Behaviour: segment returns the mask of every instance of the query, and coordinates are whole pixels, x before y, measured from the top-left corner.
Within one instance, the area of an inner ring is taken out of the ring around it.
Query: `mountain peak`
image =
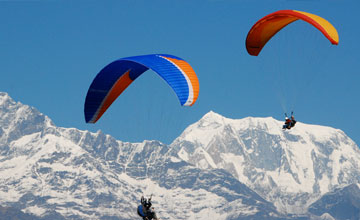
[[[240,119],[236,119],[228,118],[220,114],[213,111],[210,111],[204,115],[199,121],[217,122],[220,123],[220,122],[227,123],[244,123],[251,126],[257,126],[263,124],[273,124],[284,123],[277,120],[272,117],[251,117],[251,116]]]
[[[210,139],[208,137],[215,135],[213,134],[222,133],[226,129],[232,128],[234,130],[244,130],[251,129],[255,128],[265,130],[270,133],[275,134],[282,134],[282,122],[279,121],[271,117],[262,118],[256,117],[248,117],[241,119],[235,119],[227,118],[217,113],[211,111],[206,114],[198,121],[186,128],[180,138],[188,137],[191,139],[195,138],[197,142],[202,142]]]
[[[14,102],[8,94],[4,92],[0,92],[0,109],[1,107],[2,106],[10,104],[8,103],[12,103]]]
[[[0,96],[0,119],[1,129],[0,134],[1,134],[0,138],[9,141],[15,140],[23,136],[41,131],[48,127],[53,125],[52,121],[46,116],[33,107],[28,106],[23,104],[19,102],[15,102],[7,93],[1,91]]]
[[[9,95],[5,92],[0,92],[0,98],[5,97],[3,96],[7,96]]]
[[[202,119],[211,120],[215,120],[223,118],[225,118],[225,117],[211,110],[212,111],[210,111],[203,116]]]

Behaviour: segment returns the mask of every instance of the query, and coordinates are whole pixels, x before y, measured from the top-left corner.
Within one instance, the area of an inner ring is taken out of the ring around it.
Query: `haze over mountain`
[[[42,219],[137,219],[136,209],[140,196],[154,194],[154,206],[161,219],[306,219],[314,218],[330,219],[337,215],[337,210],[327,209],[333,200],[321,200],[323,195],[327,196],[334,190],[340,191],[353,184],[352,192],[356,192],[359,182],[360,152],[355,143],[340,130],[327,127],[298,123],[294,130],[281,131],[281,122],[271,118],[248,118],[236,120],[226,118],[213,112],[207,114],[196,123],[190,126],[169,146],[157,141],[144,141],[140,143],[123,142],[101,132],[93,133],[72,128],[56,127],[48,117],[31,107],[15,101],[6,93],[0,93],[0,205],[34,215]],[[349,195],[342,192],[343,201],[348,201]],[[355,212],[360,208],[355,204],[350,209]]]

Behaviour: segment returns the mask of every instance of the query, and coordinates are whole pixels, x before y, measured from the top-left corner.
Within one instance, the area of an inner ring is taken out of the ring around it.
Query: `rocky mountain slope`
[[[310,212],[316,215],[320,215],[325,212],[332,216],[335,219],[341,219],[356,220],[360,219],[360,184],[352,184],[343,188],[335,189],[334,191],[327,193],[320,199],[314,203],[308,208]]]

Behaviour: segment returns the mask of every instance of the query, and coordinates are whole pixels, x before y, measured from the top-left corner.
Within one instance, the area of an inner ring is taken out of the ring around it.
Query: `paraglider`
[[[321,17],[320,16],[305,12],[293,10],[280,10],[267,15],[256,22],[249,31],[246,40],[246,48],[248,53],[253,56],[258,56],[262,50],[269,40],[285,27],[290,24],[298,20],[301,20],[306,22],[318,29],[333,45],[338,45],[339,41],[338,33],[334,26],[328,21]],[[285,113],[285,124],[283,125],[283,129],[290,129],[295,126],[296,122],[293,113],[289,119]],[[294,83],[289,86],[285,84],[286,88],[278,88],[280,91],[278,95],[281,99],[288,95],[283,93],[289,93],[289,88],[295,90]],[[281,100],[284,112],[286,112],[286,108],[285,106],[286,100]],[[282,71],[278,69],[275,73],[280,76]],[[275,80],[278,81],[284,77],[274,77]],[[291,101],[295,102],[296,96],[294,95],[291,99]],[[285,71],[284,76],[290,75],[289,71]],[[279,54],[282,58],[287,55]],[[291,78],[292,82],[297,82],[296,81]],[[301,78],[304,78],[304,75],[301,75]],[[283,62],[280,66],[285,65]],[[298,94],[298,91],[293,93]],[[301,33],[299,30],[299,36]],[[279,85],[283,85],[280,82]]]
[[[119,59],[111,63],[102,69],[97,75],[90,86],[86,98],[84,108],[85,119],[87,123],[96,123],[115,100],[134,80],[149,69],[153,70],[155,72],[169,84],[176,94],[182,106],[191,106],[196,102],[199,91],[199,84],[197,76],[189,63],[178,57],[172,55],[160,54],[152,54],[150,55],[136,56]]]
[[[291,116],[289,119],[286,113],[285,114],[285,122],[283,126],[283,129],[290,129],[295,126],[296,122],[297,122],[294,117],[293,113],[292,111]]]
[[[298,11],[294,10],[281,10],[267,15],[255,23],[248,33],[246,40],[246,48],[249,54],[254,56],[258,56],[262,49],[271,38],[275,35],[282,29],[289,24],[297,20],[302,20],[312,25],[318,29],[332,44],[337,45],[339,42],[339,37],[337,31],[333,25],[329,22],[323,18],[319,16],[305,12]]]
[[[158,220],[158,219],[153,207],[152,206],[151,200],[152,198],[152,194],[149,199],[147,199],[142,196],[140,202],[141,200],[141,205],[138,206],[137,211],[138,215],[144,219],[142,220]]]
[[[290,129],[291,127],[291,121],[286,115],[285,120],[285,124],[283,125],[283,129]]]

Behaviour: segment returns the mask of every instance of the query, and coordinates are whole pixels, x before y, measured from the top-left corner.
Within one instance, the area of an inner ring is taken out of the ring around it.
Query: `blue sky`
[[[265,0],[230,0],[174,1],[123,0],[119,1],[0,1],[0,91],[6,92],[17,101],[33,106],[51,118],[57,126],[70,127],[93,131],[101,130],[120,140],[136,142],[146,139],[153,139],[169,143],[189,125],[211,110],[230,118],[257,117],[273,117],[283,121],[284,110],[294,110],[298,120],[305,123],[325,125],[341,129],[359,144],[360,140],[360,119],[356,115],[360,110],[359,42],[358,13],[360,6],[357,0],[302,0],[275,1]],[[192,65],[199,78],[200,92],[197,103],[191,107],[182,107],[170,87],[153,72],[149,71],[134,82],[118,99],[95,125],[85,123],[83,109],[87,89],[98,72],[106,65],[119,58],[154,53],[166,53],[181,57]],[[333,46],[315,29],[308,24],[298,21],[284,29],[266,45],[259,57],[248,56],[245,47],[246,34],[254,23],[267,14],[282,9],[293,9],[314,13],[327,19],[337,28],[340,38],[339,46]]]

